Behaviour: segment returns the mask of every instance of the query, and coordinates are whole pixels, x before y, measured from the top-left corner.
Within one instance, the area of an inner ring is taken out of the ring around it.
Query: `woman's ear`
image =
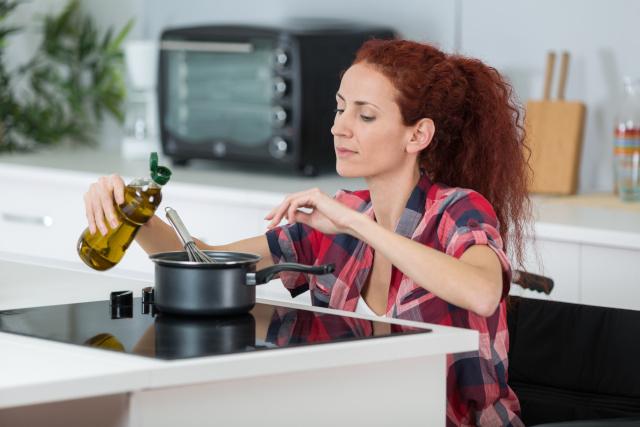
[[[406,149],[408,153],[417,153],[425,149],[432,141],[435,131],[435,125],[432,119],[424,118],[418,121],[413,127],[413,131]]]

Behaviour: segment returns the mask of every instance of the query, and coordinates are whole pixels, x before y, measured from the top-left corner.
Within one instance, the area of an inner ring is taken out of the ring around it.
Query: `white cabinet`
[[[568,302],[578,302],[580,298],[580,245],[576,243],[562,242],[540,239],[533,242],[529,240],[526,245],[525,260],[525,266],[527,271],[549,277],[554,280],[554,288],[550,295],[535,291],[525,290],[517,286],[512,286],[511,294],[532,298],[547,299]]]
[[[582,268],[581,273],[582,294],[581,299],[583,303],[588,304],[622,308],[640,310],[640,251],[627,249],[606,247],[591,245],[583,245],[581,249]]]
[[[77,260],[76,248],[77,240],[86,225],[82,195],[87,190],[83,180],[71,179],[65,176],[57,176],[45,173],[40,170],[27,168],[21,171],[0,167],[0,250],[13,253],[30,254],[43,257],[70,260]]]
[[[598,245],[581,242],[566,242],[547,240],[538,240],[535,245],[528,243],[525,266],[528,271],[549,277],[554,280],[554,289],[550,295],[523,289],[518,286],[512,286],[510,294],[526,297],[600,306],[640,310],[640,249]]]

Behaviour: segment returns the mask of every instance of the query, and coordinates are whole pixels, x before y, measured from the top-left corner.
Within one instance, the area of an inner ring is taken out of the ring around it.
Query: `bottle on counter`
[[[615,184],[616,191],[620,199],[624,201],[640,201],[640,79],[624,78],[625,88],[624,95],[616,119],[616,124],[614,132],[614,162]]]
[[[78,241],[77,250],[80,257],[88,266],[96,270],[103,271],[115,266],[122,258],[141,226],[153,216],[162,199],[161,188],[170,180],[171,172],[167,167],[159,166],[157,153],[153,152],[150,157],[150,177],[136,178],[125,187],[124,203],[115,206],[116,215],[118,220],[118,226],[112,229],[108,222],[106,224],[109,229],[106,235],[102,235],[99,231],[92,235],[88,227],[82,233]]]

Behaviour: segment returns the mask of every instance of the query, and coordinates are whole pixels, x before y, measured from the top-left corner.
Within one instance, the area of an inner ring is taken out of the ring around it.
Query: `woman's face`
[[[337,109],[332,130],[337,161],[336,168],[339,175],[346,177],[369,177],[390,172],[404,165],[410,160],[405,148],[406,144],[412,136],[413,128],[404,125],[399,107],[395,101],[397,91],[391,82],[371,65],[364,63],[359,63],[350,67],[344,74],[336,97]]]

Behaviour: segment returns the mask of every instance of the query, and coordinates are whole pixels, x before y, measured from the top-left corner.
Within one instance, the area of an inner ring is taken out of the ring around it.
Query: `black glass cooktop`
[[[108,300],[94,302],[38,307],[0,312],[0,331],[67,343],[167,360],[274,349],[397,335],[431,332],[427,329],[421,329],[310,311],[258,303],[249,314],[223,317],[200,317],[174,316],[154,312],[152,304],[143,304],[140,299],[134,299],[133,304],[123,309],[115,309]]]

